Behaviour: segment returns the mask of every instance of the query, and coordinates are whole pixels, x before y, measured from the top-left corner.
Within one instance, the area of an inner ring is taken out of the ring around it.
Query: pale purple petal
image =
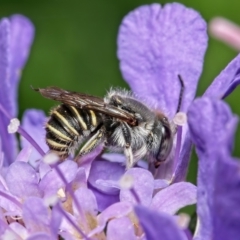
[[[231,154],[233,143],[232,139],[233,139],[237,124],[237,118],[232,115],[230,108],[226,104],[219,100],[211,100],[207,98],[202,98],[195,101],[190,108],[188,114],[189,127],[193,142],[196,146],[196,150],[199,158],[198,179],[197,206],[197,211],[199,218],[200,226],[197,232],[196,239],[202,240],[205,239],[212,238],[214,229],[213,221],[215,220],[213,210],[215,206],[214,203],[215,199],[221,197],[220,202],[226,197],[231,196],[228,201],[232,202],[232,196],[227,194],[219,193],[219,196],[215,193],[216,189],[215,184],[223,184],[223,191],[225,188],[226,184],[232,185],[235,192],[234,184],[237,184],[237,177],[231,180],[227,179],[225,174],[220,175],[216,178],[217,167],[221,167],[220,159]],[[223,222],[229,217],[227,221],[231,221],[232,211],[229,215],[222,219]],[[221,207],[215,211],[221,211]],[[237,196],[233,195],[233,199]]]
[[[31,196],[41,197],[42,193],[38,186],[39,180],[39,178],[36,172],[29,164],[24,162],[18,161],[10,165],[6,173],[5,180],[10,192],[16,196],[24,200]]]
[[[42,149],[46,153],[49,149],[49,147],[47,146],[45,138],[46,132],[44,128],[44,125],[47,119],[45,114],[42,110],[29,109],[24,112],[22,122],[22,126],[25,131],[33,138]],[[37,150],[33,148],[33,153],[32,153],[30,161],[33,162],[33,161],[41,158],[41,156]],[[30,143],[23,137],[21,137],[21,144],[22,148],[23,148],[30,145]]]
[[[19,161],[28,162],[31,154],[32,154],[33,148],[31,145],[27,145],[29,146],[24,147],[19,153],[15,161]]]
[[[61,229],[61,231],[60,232],[62,237],[67,240],[69,239],[74,240],[77,238],[73,235],[75,235],[79,236],[79,234],[72,224],[67,220],[65,216],[64,216],[60,213],[61,215],[61,223],[59,229]],[[77,220],[75,216],[72,215],[67,212],[65,212],[66,214],[73,222],[77,223],[78,220]],[[56,211],[59,211],[57,205],[56,206]]]
[[[172,183],[181,182],[181,181],[185,181],[188,169],[189,163],[191,157],[192,149],[192,143],[188,128],[186,125],[186,134],[184,138],[183,139],[183,143],[181,149],[179,158],[177,162],[177,164],[172,177]]]
[[[107,240],[113,240],[111,239],[117,240],[121,240],[125,239],[130,240],[135,240],[137,239],[135,235],[134,230],[133,223],[126,217],[122,217],[124,218],[115,219],[111,220],[108,225],[107,228]]]
[[[49,171],[43,178],[39,184],[40,189],[43,191],[45,196],[49,196],[56,193],[60,188],[65,186],[64,182],[62,180],[55,170],[51,170],[53,171]],[[72,181],[75,177],[77,172],[77,166],[76,162],[68,160],[65,160],[64,162],[58,165],[58,166],[60,170],[64,175],[65,178],[68,183]]]
[[[89,184],[88,188],[91,189],[94,194],[96,198],[98,207],[98,211],[101,212],[103,211],[110,206],[115,203],[119,202],[119,194],[115,194],[117,195],[103,193],[99,191],[90,185]]]
[[[4,161],[4,155],[2,147],[2,140],[0,135],[0,172],[2,170]]]
[[[124,19],[120,27],[118,39],[118,57],[120,61],[120,67],[124,78],[129,84],[134,93],[151,103],[155,103],[157,109],[162,110],[167,113],[171,119],[176,112],[180,89],[180,83],[177,75],[180,74],[184,80],[185,88],[183,102],[181,110],[185,112],[195,95],[197,85],[202,69],[204,55],[207,45],[206,23],[197,12],[178,3],[172,4],[168,4],[161,8],[161,5],[157,4],[142,6],[129,13]]]
[[[49,209],[45,206],[42,199],[35,197],[30,197],[24,202],[23,207],[23,215],[22,215],[24,223],[27,229],[30,234],[35,233],[41,232],[50,233],[50,229],[49,225],[50,221],[50,213]]]
[[[10,79],[9,79],[11,87],[10,93],[12,93],[11,97],[13,101],[17,103],[17,97],[18,84],[21,74],[23,68],[28,58],[31,46],[33,41],[34,35],[34,28],[33,24],[29,20],[29,19],[21,15],[13,15],[10,19],[11,24],[10,53]],[[13,105],[13,112],[10,113],[14,116],[18,115],[17,114],[17,104]]]
[[[128,170],[125,174],[125,175],[129,175],[133,177],[133,187],[140,200],[141,204],[148,206],[149,206],[152,200],[152,198],[154,187],[154,180],[152,174],[147,170],[139,168],[133,168]],[[131,191],[126,189],[122,189],[120,192],[120,200],[121,202],[125,201],[130,202],[134,204],[136,204],[136,200]]]
[[[187,238],[184,234],[178,227],[173,217],[164,213],[160,213],[146,208],[141,206],[136,206],[135,208],[135,212],[144,231],[146,236],[146,239],[157,240],[187,240]]]
[[[210,97],[212,98],[221,99],[227,97],[240,83],[240,54],[235,58],[233,59],[219,75],[215,78],[213,82],[208,88],[204,94],[204,96]]]
[[[80,187],[82,188],[77,189],[74,194],[79,203],[79,204],[81,208],[79,213],[79,210],[73,201],[73,212],[74,216],[78,216],[78,218],[82,219],[79,221],[83,221],[82,217],[85,218],[85,216],[81,216],[81,214],[88,215],[86,214],[90,214],[92,216],[96,216],[98,212],[98,208],[97,204],[96,199],[92,191],[84,187]]]
[[[20,216],[22,212],[22,207],[20,203],[18,198],[17,198],[13,195],[7,190],[0,190],[0,208],[4,210],[5,216]],[[3,195],[4,192],[4,197]]]
[[[27,238],[29,234],[27,231],[27,229],[17,222],[11,222],[13,223],[9,224],[9,227],[23,239],[27,239]]]
[[[51,167],[47,164],[45,162],[41,161],[39,165],[39,170],[38,168],[39,174],[40,179],[44,179],[43,178],[47,173],[51,171]]]
[[[130,203],[128,202],[119,202],[112,205],[99,214],[97,218],[98,222],[98,227],[91,231],[88,236],[90,237],[95,235],[95,234],[100,232],[104,229],[106,225],[109,220],[115,218],[119,218],[127,216],[132,210],[132,207]]]
[[[60,228],[60,225],[62,221],[62,216],[58,209],[54,206],[53,205],[51,214],[50,225],[51,234],[53,237],[54,235],[56,239],[57,237],[57,235]]]
[[[76,176],[72,182],[71,181],[71,185],[72,189],[77,189],[81,187],[86,187],[87,185],[87,181],[86,176],[85,169],[81,167],[80,166],[77,170]]]
[[[176,183],[169,186],[158,192],[154,197],[152,201],[151,207],[152,209],[160,212],[164,212],[170,214],[174,214],[179,210],[184,207],[190,205],[195,204],[197,199],[197,188],[193,184],[185,182],[179,182],[181,183]]]
[[[36,233],[38,234],[34,234],[27,238],[27,240],[56,240],[56,238],[52,237],[48,234],[44,233]]]
[[[165,179],[155,179],[154,182],[154,189],[161,189],[166,187],[169,186],[169,181],[168,181]]]
[[[238,119],[232,115],[231,110],[228,105],[219,100],[214,101],[206,97],[195,100],[188,112],[188,117],[189,127],[192,139],[195,145],[198,146],[198,151],[202,152],[207,150],[211,151],[208,146],[219,148],[218,143],[226,144],[230,152],[233,146],[233,140],[234,136]]]
[[[102,155],[102,158],[107,160],[111,162],[124,163],[125,163],[126,159],[125,155],[117,153],[106,153]]]
[[[9,95],[11,86],[9,78],[10,72],[10,23],[8,19],[4,19],[0,21],[0,57],[1,55],[0,64],[0,105],[6,109],[11,116],[15,113],[16,103],[14,99]],[[17,141],[15,135],[9,134],[7,130],[7,127],[9,123],[9,119],[0,112],[0,134],[2,146],[2,150],[4,154],[4,166],[8,165],[15,160],[17,153]]]
[[[118,192],[119,194],[119,189],[112,187],[105,186],[101,184],[98,184],[97,180],[107,180],[118,181],[124,173],[125,169],[123,166],[118,163],[106,161],[107,160],[97,160],[93,162],[88,180],[91,185],[99,191],[104,193],[116,195]]]
[[[226,153],[225,154],[220,152],[220,153],[215,155],[215,159],[210,160],[216,161],[215,171],[214,182],[209,184],[214,184],[213,201],[213,207],[212,211],[213,221],[213,240],[237,239],[240,235],[240,172],[240,159],[234,159]]]

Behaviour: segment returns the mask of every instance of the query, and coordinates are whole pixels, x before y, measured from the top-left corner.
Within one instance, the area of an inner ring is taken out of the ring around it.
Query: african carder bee
[[[123,90],[112,90],[107,94],[105,98],[101,98],[80,93],[68,91],[54,87],[49,87],[44,89],[33,89],[39,91],[41,95],[47,98],[62,102],[62,104],[53,109],[49,120],[46,124],[46,141],[50,149],[59,155],[61,159],[67,158],[72,151],[85,142],[79,152],[80,156],[92,151],[95,147],[104,142],[106,147],[118,151],[122,149],[127,159],[126,164],[127,168],[131,167],[141,158],[154,159],[155,167],[158,167],[160,163],[166,160],[172,148],[174,134],[167,118],[163,113],[152,111],[131,93]],[[183,89],[183,82],[179,76],[182,87],[180,93],[180,98],[177,111],[179,111]]]

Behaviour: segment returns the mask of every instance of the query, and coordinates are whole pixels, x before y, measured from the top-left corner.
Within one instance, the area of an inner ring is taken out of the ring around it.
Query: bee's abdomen
[[[62,104],[51,111],[51,115],[49,120],[46,125],[47,134],[46,135],[46,141],[49,148],[55,152],[63,159],[67,157],[72,149],[78,143],[82,141],[92,133],[102,122],[102,118],[100,114],[95,112],[91,110],[85,110],[71,106],[66,105]]]

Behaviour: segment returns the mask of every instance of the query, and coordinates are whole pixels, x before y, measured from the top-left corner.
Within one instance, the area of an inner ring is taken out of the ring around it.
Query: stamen
[[[134,180],[132,176],[127,174],[124,175],[120,178],[119,183],[121,189],[128,189],[128,190],[132,188],[134,183]]]
[[[71,225],[72,223],[72,225],[80,234],[84,239],[89,240],[91,239],[87,237],[89,236],[85,235],[85,234],[75,222],[70,218],[62,208],[59,203],[56,205],[57,210],[68,220]]]
[[[38,151],[41,156],[44,156],[45,154],[45,153],[41,148],[35,141],[20,125],[20,122],[18,126],[18,121],[20,121],[16,118],[12,118],[8,113],[4,107],[0,104],[0,110],[5,116],[5,117],[9,119],[10,123],[10,125],[8,127],[8,131],[14,131],[10,133],[14,133],[17,132],[22,136]],[[15,129],[17,126],[17,130]]]
[[[178,226],[182,229],[187,229],[189,225],[190,221],[190,216],[188,214],[184,213],[179,213],[181,214],[178,214],[177,218],[177,222]]]
[[[67,198],[66,197],[66,196],[65,192],[63,188],[60,188],[57,193],[58,198],[63,199]]]
[[[186,124],[187,122],[187,117],[186,113],[182,112],[179,112],[174,116],[173,121],[177,126],[182,126]]]
[[[20,125],[20,121],[16,118],[14,118],[10,120],[10,124],[8,126],[8,133],[12,134],[17,132]]]

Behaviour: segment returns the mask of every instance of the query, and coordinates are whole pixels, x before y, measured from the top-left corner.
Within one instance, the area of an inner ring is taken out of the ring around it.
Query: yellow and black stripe
[[[71,146],[72,148],[78,142],[82,139],[83,140],[91,134],[94,130],[98,128],[101,123],[102,125],[102,118],[100,114],[91,110],[86,110],[62,104],[51,111],[51,115],[49,120],[46,125],[47,134],[46,135],[46,142],[50,149],[57,153],[60,157],[64,159],[64,158],[68,157]]]

